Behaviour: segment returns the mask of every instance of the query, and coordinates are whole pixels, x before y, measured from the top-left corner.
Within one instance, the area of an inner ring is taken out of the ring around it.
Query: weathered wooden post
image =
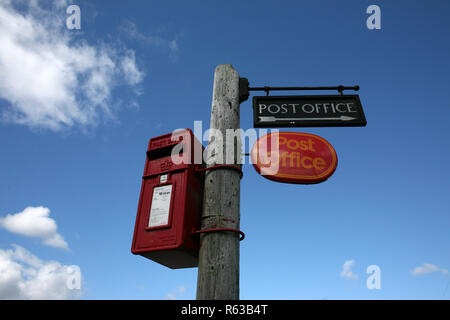
[[[228,133],[240,128],[239,79],[239,73],[229,64],[224,64],[216,67],[215,71],[210,128],[210,135],[207,150],[207,167],[223,164],[241,167],[241,141],[240,134],[236,135],[231,144],[226,138]],[[206,232],[200,235],[200,245],[197,287],[197,300],[204,300],[209,299],[222,300],[228,299],[233,300],[239,299],[239,234],[231,231]],[[228,228],[239,230],[240,221],[240,176],[239,171],[224,167],[218,167],[214,170],[207,170],[205,178],[204,201],[201,217],[202,221],[201,230]]]

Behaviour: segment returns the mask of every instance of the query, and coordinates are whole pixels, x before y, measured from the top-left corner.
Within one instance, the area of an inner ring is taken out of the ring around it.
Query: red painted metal
[[[295,132],[281,132],[277,133],[271,133],[261,137],[254,145],[252,149],[251,156],[252,163],[257,172],[266,178],[277,182],[303,184],[311,184],[323,182],[329,178],[334,172],[337,166],[337,156],[335,150],[329,142],[319,136],[311,134]]]
[[[195,137],[190,129],[186,129],[152,138],[149,142],[136,219],[131,251],[173,269],[193,267],[198,266],[199,238],[192,235],[192,230],[200,229],[200,217],[203,199],[204,173],[198,171],[204,168],[204,164],[194,164],[194,151],[203,152],[203,146]],[[171,191],[167,222],[153,226],[149,226],[152,204],[155,188],[168,186],[166,189]],[[183,150],[178,156],[184,160],[178,163],[172,159],[171,153],[175,146],[180,147],[179,143],[183,144]]]

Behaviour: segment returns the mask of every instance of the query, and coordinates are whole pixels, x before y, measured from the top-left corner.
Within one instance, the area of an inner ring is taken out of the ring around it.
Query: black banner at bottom
[[[363,300],[353,301],[345,300],[341,301],[335,300],[291,300],[287,301],[275,300],[208,301],[195,301],[184,300],[166,301],[122,300],[118,301],[112,300],[78,300],[74,301],[0,301],[0,307],[3,312],[10,310],[15,317],[28,314],[33,315],[53,316],[60,318],[66,315],[85,318],[98,314],[104,317],[108,315],[126,315],[127,319],[133,316],[149,319],[172,319],[176,320],[207,319],[298,319],[307,315],[311,319],[327,316],[345,315],[347,317],[362,319],[376,317],[385,318],[387,314],[391,316],[413,314],[417,316],[420,311],[438,313],[440,308],[444,312],[450,309],[450,300],[432,301],[402,300],[383,300],[371,301]]]

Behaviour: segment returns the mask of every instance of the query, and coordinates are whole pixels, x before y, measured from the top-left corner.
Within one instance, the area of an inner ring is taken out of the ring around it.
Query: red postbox
[[[185,129],[150,139],[148,147],[147,155],[142,183],[131,251],[173,269],[193,267],[198,266],[199,236],[193,236],[192,232],[200,228],[200,217],[203,197],[204,173],[199,171],[205,164],[194,164],[194,151],[201,153],[199,158],[202,160],[203,146],[195,137],[190,129]],[[177,152],[174,157],[171,156],[175,147]]]

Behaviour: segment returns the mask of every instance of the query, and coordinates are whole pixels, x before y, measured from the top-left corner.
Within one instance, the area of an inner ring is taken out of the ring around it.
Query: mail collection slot
[[[204,168],[204,164],[194,164],[194,149],[203,153],[203,146],[195,137],[190,129],[185,129],[150,139],[142,182],[135,227],[131,251],[173,269],[193,267],[198,266],[199,238],[192,235],[192,230],[198,230],[200,226],[200,217],[203,199],[204,173],[197,170]],[[171,158],[174,147],[178,151],[175,155],[175,161]]]

